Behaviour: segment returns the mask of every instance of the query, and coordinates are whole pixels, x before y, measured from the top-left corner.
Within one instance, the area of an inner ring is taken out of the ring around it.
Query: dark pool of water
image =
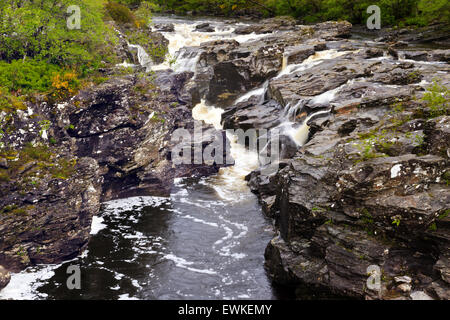
[[[264,269],[264,251],[268,242],[274,235],[270,222],[263,215],[255,197],[249,192],[237,202],[221,199],[207,178],[199,180],[181,181],[174,189],[171,197],[166,199],[146,197],[125,199],[107,203],[100,214],[104,228],[91,238],[87,252],[84,256],[63,264],[54,270],[55,274],[36,290],[46,295],[50,299],[207,299],[271,299],[287,296],[282,293],[277,293],[272,287]],[[81,270],[81,290],[69,290],[66,285],[68,276],[66,272],[68,265],[79,265]]]

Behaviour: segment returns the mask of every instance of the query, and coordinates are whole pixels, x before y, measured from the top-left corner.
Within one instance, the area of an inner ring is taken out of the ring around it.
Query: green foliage
[[[396,226],[396,227],[400,227],[399,226],[401,222],[401,219],[399,217],[395,217],[392,222],[392,224]]]
[[[70,159],[60,156],[52,150],[50,146],[43,144],[32,145],[30,142],[22,148],[18,150],[10,148],[0,148],[0,157],[4,158],[8,160],[8,169],[0,169],[0,182],[7,182],[12,180],[16,180],[16,184],[21,190],[25,190],[39,186],[39,180],[47,176],[53,179],[68,179],[74,174],[77,161],[74,159]]]
[[[418,9],[422,14],[422,19],[429,23],[433,21],[440,21],[449,23],[450,19],[450,4],[448,0],[419,0],[418,3]]]
[[[136,22],[136,18],[129,8],[128,7],[116,2],[109,1],[105,6],[106,9],[111,18],[115,21],[119,23],[130,23],[135,24]]]
[[[394,144],[390,142],[391,136],[384,130],[378,131],[378,127],[374,130],[369,132],[370,133],[360,135],[361,142],[356,144],[357,149],[360,150],[361,158],[356,161],[356,163],[369,160],[375,158],[384,157],[387,152]],[[378,152],[381,151],[382,153]]]
[[[450,110],[450,89],[447,87],[440,84],[441,81],[435,80],[432,85],[428,88],[423,97],[422,100],[425,101],[427,106],[430,110],[430,118],[433,118],[448,114]]]
[[[153,12],[155,12],[159,10],[159,6],[153,3],[147,1],[143,1],[138,8],[134,13],[137,18],[144,22],[144,24],[148,24],[151,23],[151,19]]]
[[[111,28],[104,23],[103,18],[102,0],[81,0],[76,3],[81,9],[82,24],[80,30],[68,30],[67,25],[67,7],[73,4],[73,0],[38,0],[32,1],[13,0],[4,2],[0,6],[0,56],[1,60],[9,62],[16,60],[34,59],[52,64],[71,67],[85,65],[94,67],[103,59],[108,58],[109,53],[105,50],[112,42],[117,43],[116,36]]]
[[[9,92],[7,89],[2,89],[0,86],[0,112],[4,111],[8,114],[0,122],[0,128],[8,121],[11,115],[11,113],[15,112],[17,110],[26,110],[26,106],[24,105],[22,97],[17,97]]]
[[[437,230],[437,226],[435,222],[433,222],[429,227],[428,229],[431,231],[436,231]]]
[[[166,47],[161,46],[156,43],[145,33],[138,30],[135,30],[131,32],[127,32],[128,41],[133,44],[137,44],[143,47],[149,56],[151,57],[153,61],[163,61],[168,51]]]
[[[9,63],[4,61],[0,61],[0,85],[7,90],[10,91],[26,93],[32,91],[46,91],[51,87],[52,79],[55,73],[59,72],[61,68],[55,65],[46,63],[45,61],[27,60],[14,60]]]
[[[378,5],[381,10],[383,26],[397,24],[402,26],[407,25],[423,26],[434,21],[446,22],[450,21],[448,0],[250,0],[179,0],[151,0],[164,10],[174,10],[180,13],[191,11],[207,13],[218,13],[231,14],[235,11],[249,8],[260,12],[264,15],[290,15],[299,18],[305,22],[314,22],[328,20],[347,20],[353,23],[364,23],[369,15],[366,11],[370,5]],[[141,2],[137,0],[124,0],[120,2],[134,6]]]
[[[67,26],[67,8],[75,3],[70,0],[37,0],[31,1],[19,0],[1,1],[0,11],[0,87],[10,91],[25,93],[32,91],[47,92],[52,86],[54,76],[66,70],[75,70],[79,76],[84,77],[100,67],[103,61],[107,63],[117,63],[114,48],[118,42],[117,36],[112,27],[103,21],[104,15],[103,0],[83,0],[75,2],[81,9],[81,30],[70,30]]]
[[[362,220],[364,224],[369,224],[369,225],[374,223],[374,219],[372,215],[370,213],[366,208],[364,208],[360,210],[361,214],[361,220]]]
[[[446,211],[438,216],[438,220],[442,220],[446,218],[450,215],[450,209],[447,209]]]

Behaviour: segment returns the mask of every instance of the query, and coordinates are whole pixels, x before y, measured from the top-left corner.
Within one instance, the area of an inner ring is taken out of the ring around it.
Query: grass
[[[400,218],[396,217],[398,218],[394,218],[394,221],[393,219],[392,224],[396,226],[396,227],[400,227],[399,226],[401,222]]]
[[[442,84],[439,80],[434,80],[432,85],[427,89],[422,99],[425,102],[426,106],[429,110],[429,114],[428,118],[435,118],[444,115],[448,115],[450,112],[450,89]]]

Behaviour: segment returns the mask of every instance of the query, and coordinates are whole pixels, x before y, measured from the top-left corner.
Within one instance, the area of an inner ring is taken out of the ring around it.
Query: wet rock
[[[374,31],[380,36],[375,40],[378,41],[400,43],[403,47],[409,44],[414,43],[433,43],[437,45],[441,44],[448,45],[449,41],[449,29],[448,24],[433,24],[428,26],[417,28],[392,28],[382,29],[378,31]]]
[[[388,53],[393,57],[396,59],[400,58],[399,57],[399,53],[398,50],[394,47],[393,46],[389,46],[388,49]]]
[[[330,34],[326,34],[322,37],[326,40],[332,40],[335,38],[347,38],[351,36],[351,34],[352,24],[346,21],[334,22],[336,21],[329,21],[327,22],[319,23],[314,25],[313,28],[318,32],[322,32],[326,33],[330,32]]]
[[[306,44],[305,41],[310,41],[308,45],[314,46],[314,51],[323,49],[324,39],[334,39],[342,35],[351,25],[345,22],[324,24],[316,28],[306,26],[295,26],[297,32],[287,32],[267,36],[257,40],[240,43],[234,40],[225,40],[205,42],[201,46],[198,61],[196,67],[197,72],[194,84],[187,84],[192,88],[191,95],[205,99],[210,104],[222,107],[227,107],[241,94],[261,85],[268,79],[274,77],[283,68],[283,57],[285,50]],[[299,47],[298,56],[294,55],[292,59],[299,61],[312,52],[308,46],[303,53]]]
[[[427,56],[429,62],[430,61],[437,61],[450,63],[450,49],[446,49],[448,50],[436,50],[429,52]]]
[[[158,86],[151,91],[152,85],[145,79],[140,79],[141,83],[136,83],[137,79],[133,77],[117,78],[90,91],[82,91],[73,101],[78,105],[68,117],[73,128],[69,130],[69,135],[77,139],[77,154],[81,156],[94,155],[99,164],[108,168],[103,195],[103,200],[142,193],[164,195],[168,195],[172,186],[173,179],[180,176],[210,174],[216,172],[221,165],[211,166],[202,163],[192,167],[172,165],[170,151],[173,147],[171,136],[176,128],[183,128],[193,132],[193,122],[189,110],[180,99],[179,93],[184,85],[191,77],[192,73],[171,74],[163,73],[156,76],[154,82]],[[208,134],[204,134],[205,141],[199,142],[204,148],[213,142]],[[135,89],[142,87],[141,91]]]
[[[406,283],[403,283],[399,285],[398,284],[397,288],[399,291],[406,294],[410,292],[411,290],[411,285]]]
[[[413,281],[412,280],[410,277],[406,276],[397,276],[399,277],[394,277],[394,281],[397,283],[404,283],[409,284]]]
[[[215,30],[215,28],[209,25],[211,24],[208,23],[204,23],[196,25],[195,30],[195,31],[202,32],[214,32]]]
[[[7,286],[10,281],[11,277],[10,273],[2,266],[0,264],[0,290]]]
[[[431,296],[437,298],[435,299],[444,300],[449,300],[450,296],[447,283],[440,281],[435,281],[427,288],[425,292],[429,294]]]
[[[377,72],[373,78],[374,81],[384,83],[384,84],[399,85],[411,84],[420,82],[422,80],[422,76],[417,70],[405,69],[398,67],[399,68],[394,68],[390,70],[386,70],[386,69],[381,72],[378,69]]]
[[[281,120],[281,107],[276,101],[269,101],[260,105],[251,100],[249,101],[240,103],[235,106],[227,108],[222,115],[222,122],[225,129],[244,129],[244,130],[253,128],[256,129],[269,129],[279,124]]]
[[[208,102],[217,105],[221,105],[225,106],[234,101],[237,96],[263,83],[269,77],[273,76],[281,69],[282,59],[282,51],[271,45],[266,47],[263,43],[257,43],[251,48],[247,45],[244,46],[233,40],[225,40],[203,43],[204,49],[199,58],[197,65],[197,74],[195,84],[199,91],[201,96],[205,97]]]
[[[174,24],[170,23],[168,24],[156,24],[153,26],[156,31],[163,32],[174,32],[175,30]]]
[[[285,50],[284,54],[284,58],[287,64],[298,64],[302,62],[315,53],[315,47],[312,45],[300,45],[302,46],[291,47],[287,47]]]
[[[78,256],[86,246],[89,236],[92,216],[97,213],[100,208],[100,198],[103,180],[98,164],[93,158],[79,158],[72,174],[64,180],[56,179],[50,175],[42,177],[39,185],[36,189],[29,191],[26,197],[20,195],[20,190],[15,190],[3,184],[0,204],[3,208],[14,203],[9,212],[0,216],[0,230],[2,237],[0,244],[0,262],[11,271],[18,271],[31,264],[40,263],[55,263]],[[52,211],[48,211],[51,205]]]
[[[56,164],[48,169],[42,162],[29,161],[17,169],[7,180],[0,180],[0,264],[12,271],[18,271],[38,263],[56,263],[76,257],[86,248],[90,235],[92,217],[99,212],[101,201],[131,196],[148,195],[169,195],[175,177],[198,177],[215,173],[223,166],[230,164],[217,161],[210,163],[202,159],[200,163],[192,162],[176,164],[173,160],[175,156],[172,152],[181,142],[173,139],[175,130],[183,129],[183,137],[193,137],[186,142],[190,151],[194,148],[204,150],[214,144],[225,146],[221,149],[214,149],[212,154],[225,159],[230,147],[224,132],[215,130],[212,126],[202,126],[203,135],[194,136],[195,121],[182,93],[185,84],[193,73],[167,74],[163,73],[154,76],[140,76],[136,74],[114,77],[100,85],[85,88],[67,102],[51,105],[46,102],[37,102],[33,107],[36,113],[50,115],[52,122],[48,133],[58,141],[57,146],[50,146],[52,154],[58,155]],[[25,143],[35,140],[38,133],[26,131],[27,137],[19,140],[14,134],[7,138],[23,144],[15,147],[21,149]],[[18,115],[15,124],[21,128],[41,119],[32,118],[20,120]],[[40,178],[30,185],[30,175]]]
[[[239,34],[249,34],[253,33],[258,34],[266,34],[271,33],[275,30],[283,31],[294,30],[297,23],[296,23],[295,19],[289,16],[281,16],[262,20],[260,23],[254,23],[250,25],[237,27],[234,33]]]
[[[369,74],[368,67],[371,64],[363,61],[355,63],[349,59],[341,58],[327,61],[306,70],[274,79],[269,82],[268,93],[269,97],[276,100],[285,107],[288,104],[293,104],[297,101],[304,98],[317,96],[328,91],[335,89],[345,84],[350,80],[364,76]]]
[[[428,56],[428,53],[425,51],[404,51],[403,54],[405,59],[409,59],[419,61],[426,61]]]
[[[365,48],[367,49],[363,49],[358,52],[358,56],[360,56],[364,59],[376,58],[384,56],[384,52],[382,49],[378,48]]]

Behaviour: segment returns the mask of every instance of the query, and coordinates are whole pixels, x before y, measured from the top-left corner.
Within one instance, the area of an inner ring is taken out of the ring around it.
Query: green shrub
[[[29,60],[14,60],[10,63],[0,61],[0,86],[10,91],[26,93],[30,91],[47,91],[51,86],[53,77],[56,73],[60,72],[61,68],[55,65],[46,63],[47,62],[33,60],[27,59]]]
[[[130,23],[135,24],[136,22],[136,18],[129,8],[119,3],[114,2],[110,1],[105,6],[108,13],[114,21],[118,22],[119,23]]]
[[[43,61],[49,64],[51,69],[53,65],[68,68],[80,68],[84,72],[91,69],[96,69],[101,61],[113,61],[114,48],[118,41],[117,36],[112,28],[103,22],[103,0],[81,0],[76,2],[81,11],[81,29],[68,30],[67,25],[67,16],[66,9],[75,2],[71,0],[38,0],[32,1],[13,0],[0,2],[0,60],[6,62],[34,60]]]
[[[326,20],[347,20],[353,23],[365,23],[369,15],[365,10],[371,5],[377,5],[381,8],[382,22],[383,26],[400,24],[422,26],[435,21],[446,23],[450,22],[450,15],[449,11],[450,5],[448,0],[255,0],[249,1],[241,0],[151,0],[165,10],[174,10],[178,12],[194,11],[201,12],[218,12],[227,14],[244,9],[250,9],[260,12],[264,15],[290,15],[299,18],[305,22],[316,22]],[[136,6],[142,1],[134,0],[121,0],[122,3]]]
[[[425,101],[427,106],[430,110],[430,118],[439,117],[439,116],[448,114],[450,110],[450,89],[443,85],[441,85],[439,80],[434,80],[433,85],[430,86],[425,93],[422,100]]]

